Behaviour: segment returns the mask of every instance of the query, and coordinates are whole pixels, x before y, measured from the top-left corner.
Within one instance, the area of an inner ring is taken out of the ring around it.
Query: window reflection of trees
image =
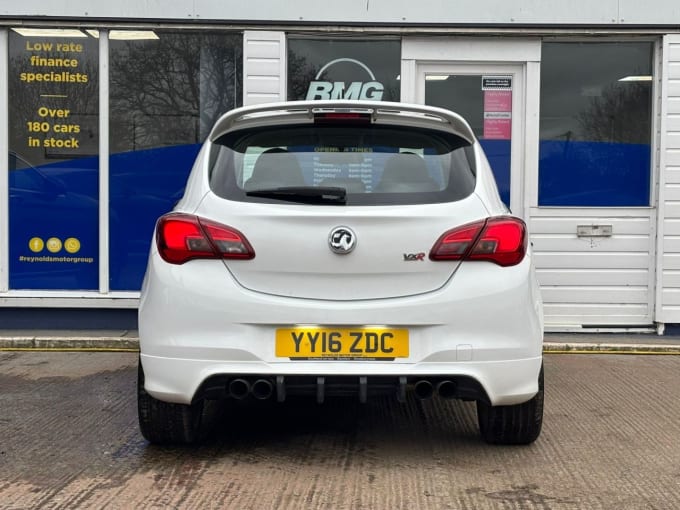
[[[159,40],[129,41],[111,40],[110,102],[112,127],[111,150],[115,152],[200,142],[206,137],[210,128],[219,115],[239,105],[241,100],[242,37],[235,34],[210,35],[158,32]]]
[[[611,84],[605,87],[600,96],[591,98],[588,108],[578,114],[577,118],[583,132],[583,138],[590,141],[624,143],[650,144],[651,131],[651,82],[626,82]]]
[[[314,80],[317,72],[313,64],[309,62],[305,56],[297,54],[293,51],[289,51],[288,56],[288,73],[289,77],[288,84],[288,98],[292,100],[305,100],[310,82]]]

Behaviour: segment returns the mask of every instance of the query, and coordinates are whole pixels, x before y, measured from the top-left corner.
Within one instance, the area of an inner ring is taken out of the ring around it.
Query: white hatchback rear
[[[390,393],[403,402],[409,396],[476,400],[482,438],[492,443],[529,443],[539,437],[543,402],[542,343],[542,310],[523,221],[511,215],[499,198],[489,165],[467,122],[448,110],[400,103],[325,101],[284,103],[242,108],[226,114],[217,122],[196,161],[184,197],[172,212],[159,219],[144,282],[140,310],[139,418],[143,436],[155,443],[191,442],[202,437],[209,424],[207,409],[218,399],[284,400],[290,395],[308,395],[311,404],[338,395],[352,395],[363,401],[377,394]]]

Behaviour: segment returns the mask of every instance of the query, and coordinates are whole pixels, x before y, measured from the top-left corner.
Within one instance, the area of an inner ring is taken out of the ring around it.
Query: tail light
[[[256,256],[250,244],[242,233],[235,229],[203,218],[183,213],[171,213],[161,217],[158,221],[156,232],[156,241],[159,253],[165,261],[174,264],[182,264],[192,259],[251,259]]]
[[[512,266],[521,262],[526,254],[527,244],[526,225],[522,220],[512,217],[495,217],[469,224],[446,232],[437,240],[430,253],[430,259],[434,261],[459,260],[483,260],[492,262],[502,266]]]

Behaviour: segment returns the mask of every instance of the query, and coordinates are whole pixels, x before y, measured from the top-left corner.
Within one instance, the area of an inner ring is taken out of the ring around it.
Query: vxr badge
[[[422,253],[403,253],[404,261],[423,261],[425,257],[426,253],[420,252]]]

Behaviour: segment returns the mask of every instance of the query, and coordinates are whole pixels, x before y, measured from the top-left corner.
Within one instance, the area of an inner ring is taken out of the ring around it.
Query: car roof
[[[433,129],[452,133],[461,137],[471,143],[475,143],[475,137],[469,125],[460,115],[445,109],[429,106],[392,102],[372,101],[328,100],[326,101],[292,101],[248,106],[232,110],[218,119],[209,136],[211,142],[232,131],[254,127],[314,123],[314,114],[325,113],[360,113],[369,114],[374,124],[391,125]]]

